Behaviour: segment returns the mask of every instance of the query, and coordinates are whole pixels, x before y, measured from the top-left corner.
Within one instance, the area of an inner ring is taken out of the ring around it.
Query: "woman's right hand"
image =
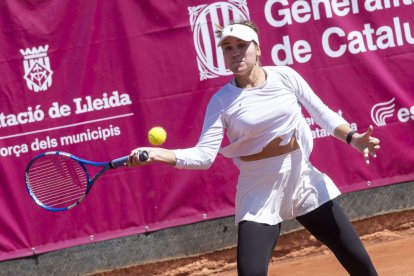
[[[153,162],[159,162],[168,164],[174,166],[176,163],[176,158],[174,152],[171,150],[161,148],[147,147],[140,147],[131,151],[127,164],[130,167],[139,166],[143,166],[151,164]],[[145,150],[148,154],[148,159],[145,161],[140,161],[139,158],[139,154]]]
[[[132,150],[129,156],[127,163],[128,167],[140,166],[149,165],[151,161],[151,159],[149,155],[151,151],[149,148],[137,148],[133,150]],[[146,151],[148,154],[148,159],[144,161],[141,161],[139,157],[140,155],[143,151]]]

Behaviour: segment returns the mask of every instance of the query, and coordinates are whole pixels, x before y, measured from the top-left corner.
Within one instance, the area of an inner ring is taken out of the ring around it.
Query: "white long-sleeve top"
[[[301,111],[301,106],[305,107],[314,120],[331,135],[339,125],[348,124],[343,118],[327,107],[313,91],[307,83],[296,71],[286,66],[263,67],[267,75],[267,80],[262,86],[246,89],[241,89],[234,85],[234,79],[225,85],[213,95],[207,107],[202,132],[196,146],[191,148],[174,150],[177,161],[176,168],[199,169],[208,169],[213,162],[218,152],[229,158],[233,158],[237,166],[240,156],[245,156],[261,152],[266,145],[276,137],[282,137],[281,145],[286,145],[294,134],[306,160],[308,160],[313,147],[313,140],[311,131]],[[229,137],[230,144],[224,147],[220,147],[225,133]]]

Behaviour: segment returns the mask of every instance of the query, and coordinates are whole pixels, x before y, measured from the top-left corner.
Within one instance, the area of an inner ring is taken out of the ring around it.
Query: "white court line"
[[[88,121],[72,124],[56,127],[51,128],[43,129],[27,132],[17,134],[6,136],[4,136],[0,137],[0,140],[16,137],[27,135],[44,132],[49,131],[66,128],[73,127],[75,126],[88,124],[101,121],[115,119],[134,115],[134,113],[128,113],[126,114],[125,114],[109,117],[102,118]]]

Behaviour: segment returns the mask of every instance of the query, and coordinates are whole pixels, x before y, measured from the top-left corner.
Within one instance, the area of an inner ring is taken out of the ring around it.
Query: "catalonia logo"
[[[223,55],[221,48],[217,47],[218,39],[215,35],[216,24],[223,25],[227,25],[232,21],[249,20],[249,12],[246,0],[230,0],[227,2],[218,2],[207,5],[208,4],[188,8],[190,19],[191,28],[193,32],[193,39],[197,55],[197,63],[200,75],[200,81],[221,76],[230,75],[231,73],[225,66]]]
[[[393,116],[395,111],[395,98],[392,98],[392,99],[386,102],[382,102],[377,104],[372,107],[371,112],[371,118],[374,123],[378,126],[385,126],[386,124],[386,119]]]
[[[21,49],[20,52],[24,57],[23,65],[24,65],[25,74],[23,78],[26,80],[27,87],[32,91],[37,92],[41,91],[45,91],[51,86],[52,82],[52,76],[53,72],[50,67],[50,63],[49,58],[47,55],[48,47],[50,46],[46,45],[45,46],[33,47],[32,49],[26,48],[25,50]]]

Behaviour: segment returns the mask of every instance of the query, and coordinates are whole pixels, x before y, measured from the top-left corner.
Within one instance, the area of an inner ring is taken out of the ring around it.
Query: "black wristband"
[[[346,139],[347,144],[350,144],[351,143],[353,134],[357,133],[355,132],[357,131],[353,130],[351,131],[347,134]]]

